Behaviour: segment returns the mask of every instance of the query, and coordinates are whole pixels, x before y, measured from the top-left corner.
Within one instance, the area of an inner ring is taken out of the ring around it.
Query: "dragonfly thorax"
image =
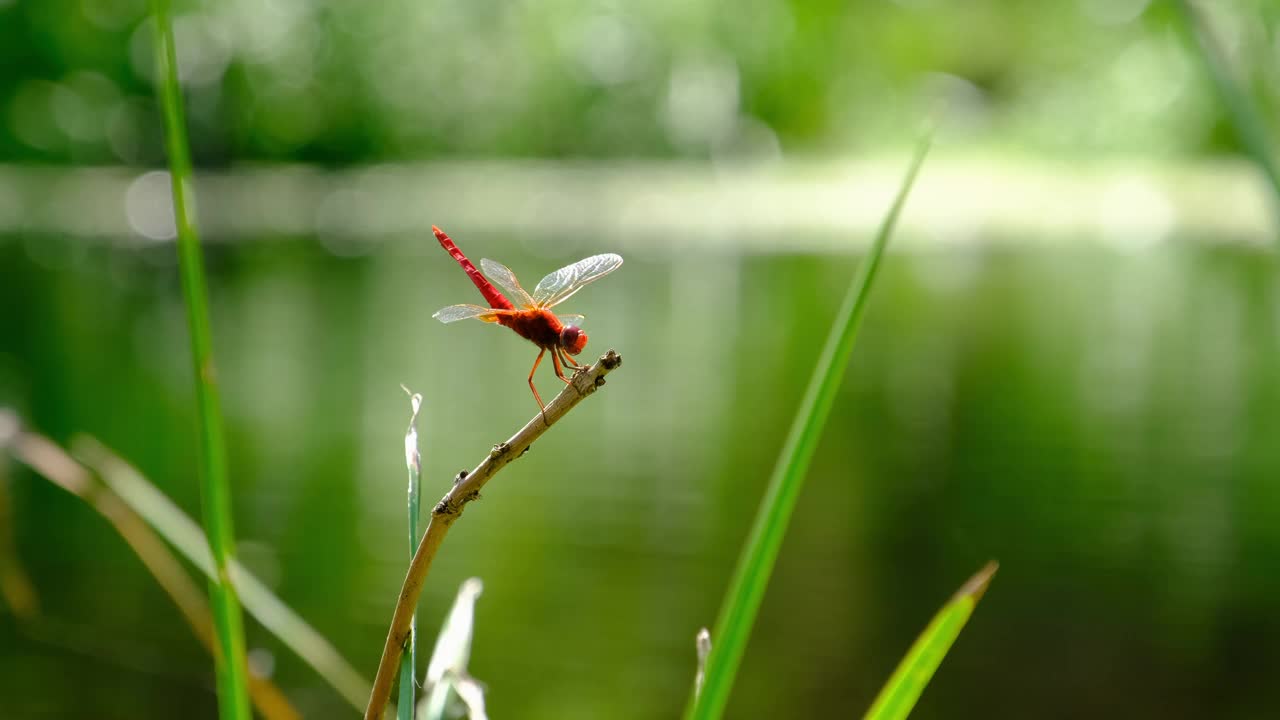
[[[527,309],[511,313],[498,315],[496,319],[499,324],[509,327],[521,336],[539,346],[545,348],[560,346],[561,333],[564,326],[551,311],[542,309]]]

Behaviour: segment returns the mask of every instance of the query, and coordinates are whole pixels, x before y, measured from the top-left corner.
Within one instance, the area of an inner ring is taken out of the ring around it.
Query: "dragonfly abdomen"
[[[437,227],[433,226],[433,232],[441,245],[461,266],[492,308],[509,310],[514,309],[514,305],[492,285],[468,259],[449,236]]]

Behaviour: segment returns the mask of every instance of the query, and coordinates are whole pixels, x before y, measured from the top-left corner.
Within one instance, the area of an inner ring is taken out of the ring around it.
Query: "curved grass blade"
[[[211,580],[214,576],[214,567],[207,542],[199,526],[134,468],[93,438],[81,436],[74,439],[72,445],[73,454],[94,470],[113,491],[160,535]],[[354,708],[362,712],[372,684],[360,675],[326,639],[237,561],[233,561],[230,570],[246,609],[268,630],[308,664]]]
[[[861,263],[836,318],[789,433],[750,532],[712,634],[715,641],[709,655],[701,693],[692,693],[684,717],[709,720],[721,718],[805,475],[840,386],[884,251],[909,191],[931,144],[927,136],[920,144],[891,207],[865,259]]]
[[[457,695],[467,707],[469,720],[483,720],[486,716],[482,686],[467,674],[474,628],[476,601],[484,589],[480,578],[470,578],[462,583],[452,607],[439,632],[426,672],[424,688],[428,693],[419,703],[419,716],[425,720],[443,720],[446,716],[451,695]]]
[[[211,654],[217,652],[211,612],[201,588],[187,573],[178,559],[151,526],[107,485],[48,438],[31,432],[21,431],[14,438],[8,448],[12,455],[55,485],[78,497],[99,514],[113,527],[175,604],[198,640]],[[301,716],[277,686],[268,679],[250,675],[249,692],[256,710],[266,720],[298,720]],[[0,454],[0,467],[9,458]],[[0,408],[0,425],[3,421],[4,410]],[[0,450],[4,449],[5,442],[0,437]]]
[[[973,612],[998,568],[998,564],[993,561],[968,580],[935,616],[904,657],[866,714],[865,720],[902,720],[908,716],[918,699]]]
[[[19,557],[15,537],[10,489],[10,457],[7,451],[20,435],[20,426],[16,414],[6,408],[0,407],[0,597],[17,619],[30,622],[38,617],[40,610],[39,597]]]
[[[250,720],[248,675],[242,611],[229,570],[235,558],[234,535],[220,403],[216,382],[200,243],[194,215],[194,193],[170,9],[168,0],[152,0],[151,5],[155,24],[156,62],[171,179],[181,279],[190,330],[200,432],[200,477],[204,523],[215,570],[209,591],[218,643],[215,661],[220,717],[224,720]]]
[[[1268,182],[1273,195],[1273,209],[1280,224],[1280,171],[1275,150],[1270,141],[1263,115],[1249,96],[1233,77],[1224,54],[1204,17],[1194,6],[1192,0],[1174,0],[1173,5],[1185,31],[1190,37],[1199,57],[1245,148]]]

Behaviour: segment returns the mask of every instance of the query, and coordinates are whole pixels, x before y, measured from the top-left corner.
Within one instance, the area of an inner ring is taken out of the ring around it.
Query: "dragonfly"
[[[541,348],[528,377],[528,384],[546,420],[545,405],[534,383],[534,375],[545,355],[550,352],[556,376],[567,384],[571,383],[564,370],[568,368],[575,373],[586,368],[574,359],[585,347],[589,336],[579,327],[585,316],[574,314],[556,314],[551,310],[587,285],[619,268],[623,262],[622,256],[610,253],[590,256],[546,275],[530,294],[520,284],[512,270],[499,263],[485,258],[479,262],[484,274],[477,269],[445,232],[433,225],[432,230],[440,244],[460,265],[489,305],[462,304],[447,306],[431,316],[446,324],[473,318],[507,327]],[[519,303],[519,307],[495,287],[494,282]]]

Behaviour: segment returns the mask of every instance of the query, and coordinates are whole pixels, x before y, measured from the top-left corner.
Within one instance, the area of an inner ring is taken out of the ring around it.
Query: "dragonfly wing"
[[[493,308],[470,304],[460,304],[446,307],[434,313],[432,317],[437,319],[444,323],[450,323],[473,318],[481,319],[487,322],[494,322],[497,315],[504,312]]]
[[[532,307],[534,303],[531,297],[523,288],[512,271],[500,263],[484,258],[480,262],[484,275],[512,295],[525,307]]]
[[[558,314],[558,317],[562,324],[567,326],[571,325],[580,327],[585,320],[585,316],[580,314]]]
[[[533,299],[538,307],[552,307],[567,299],[583,287],[620,267],[624,259],[620,256],[612,253],[592,256],[560,269],[544,277],[535,288]]]

